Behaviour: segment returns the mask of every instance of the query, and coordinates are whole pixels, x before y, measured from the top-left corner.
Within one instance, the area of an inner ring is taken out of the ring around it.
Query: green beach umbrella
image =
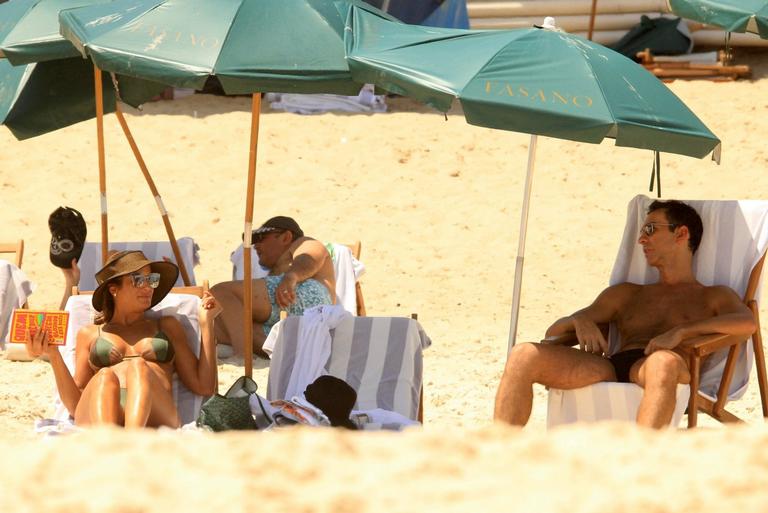
[[[115,80],[101,74],[89,61],[82,59],[77,49],[60,34],[58,18],[60,10],[109,2],[110,0],[12,0],[0,4],[0,58],[0,81],[4,92],[0,98],[0,123],[5,124],[18,139],[32,137],[95,117],[97,121],[98,154],[101,209],[102,256],[106,259],[108,243],[105,163],[103,135],[103,113],[114,111],[158,206],[185,283],[189,281],[168,216],[158,192],[135,143],[117,102],[118,94],[123,103],[136,107],[160,94],[166,86],[161,84],[129,77],[114,76]],[[21,66],[14,70],[8,64]]]
[[[702,158],[712,151],[719,160],[720,141],[662,82],[636,63],[603,46],[554,29],[529,29],[484,31],[432,28],[389,22],[353,7],[348,18],[347,54],[353,78],[374,84],[391,92],[412,97],[445,112],[458,99],[469,124],[532,134],[523,202],[510,327],[509,347],[515,344],[529,204],[537,135],[598,144],[605,138],[615,139],[615,145],[675,153]],[[659,168],[655,165],[655,180],[659,179]]]
[[[247,94],[270,91],[280,92],[358,94],[361,85],[351,79],[345,55],[343,39],[346,14],[342,8],[346,5],[357,5],[368,12],[376,11],[362,2],[348,0],[338,5],[328,0],[117,0],[109,3],[62,11],[60,15],[61,33],[102,69],[146,78],[178,87],[201,89],[210,76],[215,76],[227,94]]]
[[[96,117],[94,93],[94,70],[90,61],[77,57],[13,67],[6,59],[0,59],[0,123],[7,127],[18,140],[34,137]],[[135,107],[158,95],[165,86],[125,77],[119,77],[121,101]],[[108,74],[102,78],[104,94],[106,101],[105,112],[113,112],[115,108],[115,89]]]
[[[251,242],[261,92],[358,94],[362,84],[351,77],[345,53],[344,38],[347,11],[353,6],[384,19],[392,18],[357,0],[116,0],[106,4],[62,11],[59,16],[61,33],[101,69],[160,82],[179,87],[201,88],[212,77],[218,80],[226,94],[252,94],[252,117],[243,245],[244,253],[244,276],[251,276]],[[247,279],[243,281],[244,306],[243,333],[248,343],[252,338],[252,282]],[[252,376],[252,344],[245,343],[245,375]]]
[[[768,39],[768,0],[668,0],[670,10],[678,16],[703,23],[720,27],[728,32],[749,32],[757,34],[764,39]]]
[[[0,4],[0,56],[8,59],[13,65],[17,65],[78,56],[78,51],[65,39],[59,33],[58,15],[60,10],[111,1],[112,0],[10,0]]]

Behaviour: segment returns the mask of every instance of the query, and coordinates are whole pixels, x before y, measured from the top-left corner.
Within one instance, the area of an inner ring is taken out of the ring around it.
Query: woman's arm
[[[28,336],[27,347],[29,354],[35,357],[46,354],[52,367],[56,384],[60,399],[71,415],[74,415],[78,403],[80,399],[82,390],[93,375],[93,372],[88,365],[88,343],[90,339],[90,330],[88,326],[78,331],[76,346],[76,376],[84,382],[81,388],[70,373],[59,351],[57,346],[48,344],[47,332],[39,331],[33,336]],[[80,371],[84,364],[87,369]]]
[[[59,309],[64,311],[68,298],[71,296],[72,288],[79,284],[80,274],[80,270],[77,264],[77,260],[73,258],[70,264],[70,268],[64,269],[63,267],[61,270],[65,280],[64,290]]]
[[[179,321],[172,317],[163,317],[160,322],[161,328],[169,337],[174,345],[176,355],[175,366],[181,380],[193,393],[204,396],[209,396],[214,393],[216,386],[216,368],[217,360],[213,324],[215,317],[219,315],[222,310],[218,303],[210,293],[206,292],[201,300],[199,312],[199,320],[201,336],[201,346],[199,359],[195,357],[187,342],[185,333]]]

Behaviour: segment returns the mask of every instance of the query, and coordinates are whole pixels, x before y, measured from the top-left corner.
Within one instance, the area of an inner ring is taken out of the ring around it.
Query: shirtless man
[[[605,289],[591,305],[555,322],[546,332],[547,338],[575,331],[579,344],[578,348],[536,343],[526,343],[515,346],[509,355],[496,397],[494,418],[516,425],[525,425],[531,413],[534,383],[561,389],[573,389],[604,381],[634,382],[645,390],[636,419],[639,425],[658,428],[668,425],[674,412],[676,385],[689,383],[691,378],[686,359],[680,354],[686,339],[704,334],[719,333],[747,337],[755,331],[756,324],[750,311],[730,288],[723,286],[705,286],[696,281],[692,269],[692,258],[700,243],[703,229],[701,219],[692,207],[678,201],[656,201],[651,204],[638,239],[648,264],[659,270],[659,282],[648,285],[624,283]],[[620,348],[616,354],[608,356],[608,344],[596,324],[616,322],[620,337]]]
[[[252,233],[253,243],[259,257],[259,263],[271,272],[266,278],[253,280],[252,317],[254,321],[253,342],[254,354],[266,357],[261,348],[270,329],[279,319],[279,313],[282,308],[292,315],[301,315],[305,309],[323,304],[333,304],[335,300],[335,277],[332,260],[328,251],[322,243],[305,235],[294,219],[278,215],[268,220]],[[236,354],[243,354],[243,281],[228,281],[216,285],[210,290],[223,309],[215,325],[215,333],[219,344],[230,344]]]

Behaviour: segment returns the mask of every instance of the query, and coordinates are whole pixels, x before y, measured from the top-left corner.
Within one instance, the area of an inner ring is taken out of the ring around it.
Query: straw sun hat
[[[92,297],[92,305],[98,311],[102,311],[105,294],[108,293],[108,282],[112,279],[133,273],[146,266],[150,266],[151,272],[160,274],[161,278],[158,287],[154,289],[150,308],[160,302],[170,291],[177,279],[179,272],[178,266],[170,262],[148,260],[141,251],[120,251],[111,256],[106,263],[95,275],[98,286]]]

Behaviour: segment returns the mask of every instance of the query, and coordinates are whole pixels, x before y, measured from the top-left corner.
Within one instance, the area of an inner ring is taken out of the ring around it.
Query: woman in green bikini
[[[216,350],[212,323],[222,310],[210,292],[203,296],[199,311],[199,320],[202,342],[199,358],[194,355],[187,342],[185,332],[177,319],[170,317],[151,319],[145,317],[145,312],[165,297],[177,279],[179,269],[170,262],[150,262],[140,251],[123,251],[113,255],[95,276],[99,285],[92,298],[92,305],[99,312],[93,325],[86,326],[77,333],[74,378],[69,372],[56,346],[48,346],[46,334],[39,332],[27,341],[28,352],[36,357],[44,353],[50,358],[61,400],[74,418],[76,425],[111,424],[129,427],[179,426],[179,419],[172,393],[171,379],[175,371],[191,392],[208,397],[214,393],[216,376]]]

